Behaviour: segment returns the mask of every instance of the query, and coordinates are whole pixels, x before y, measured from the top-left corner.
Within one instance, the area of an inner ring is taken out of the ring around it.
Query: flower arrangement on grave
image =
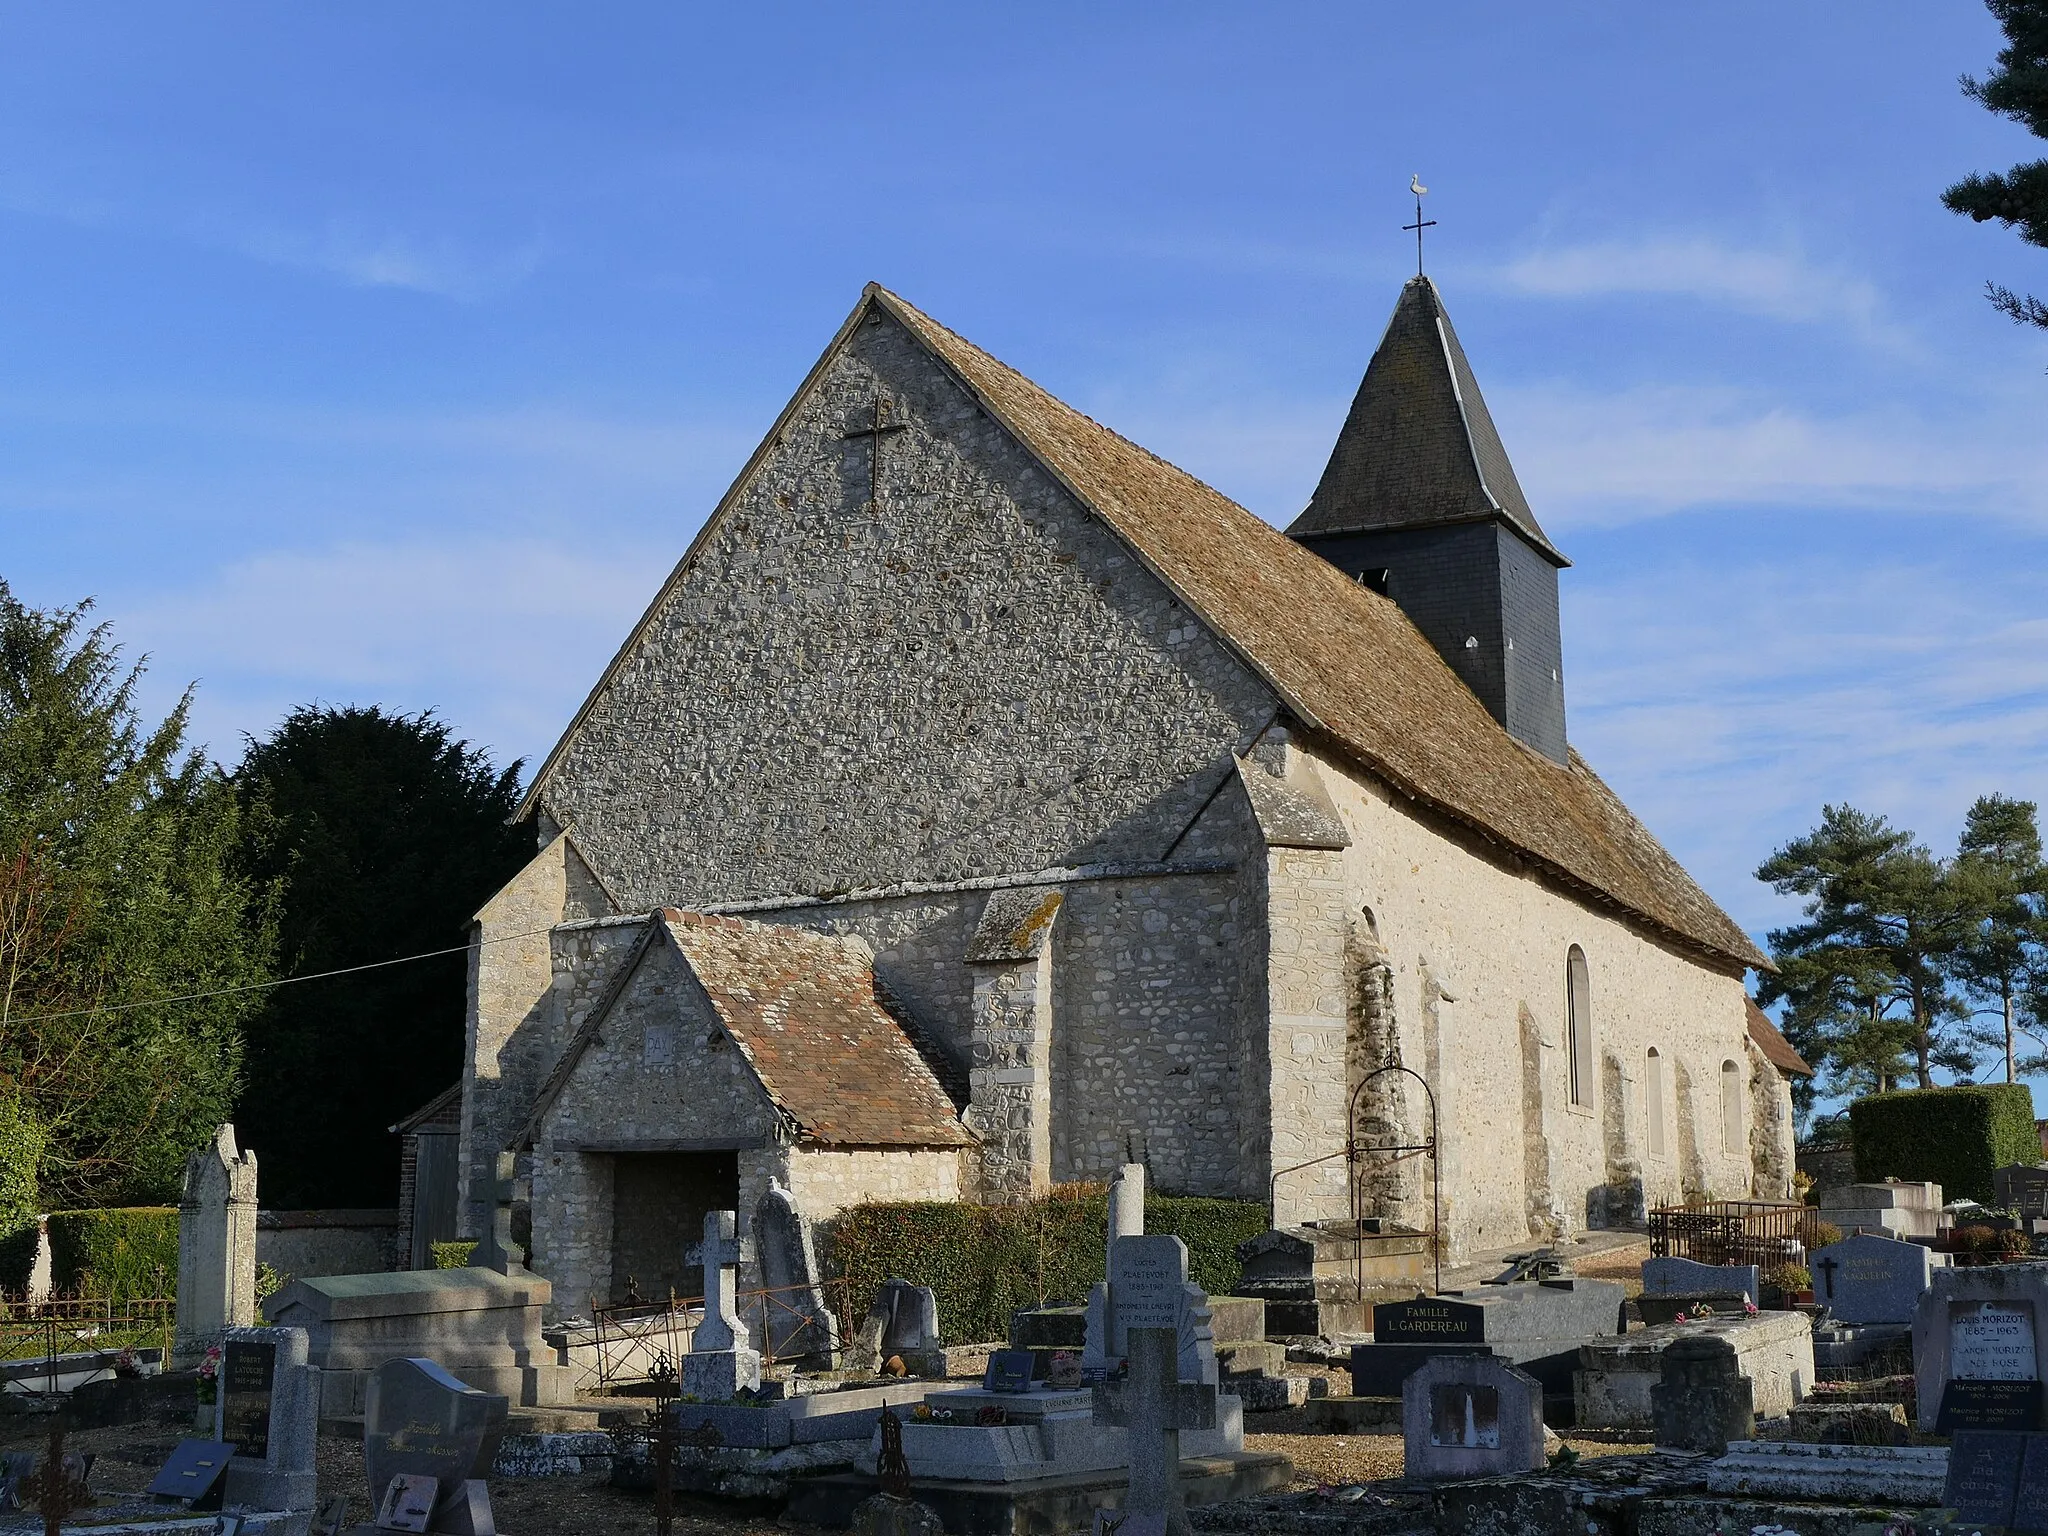
[[[1687,1320],[1703,1320],[1711,1318],[1716,1315],[1712,1305],[1703,1300],[1695,1303],[1681,1315]]]
[[[934,1416],[934,1412],[928,1403],[920,1402],[912,1410],[912,1418],[919,1421],[930,1421]]]
[[[198,1401],[203,1405],[211,1405],[217,1401],[219,1371],[221,1366],[222,1351],[219,1345],[208,1347],[197,1371],[197,1383]]]
[[[1743,1298],[1744,1315],[1756,1315],[1759,1310],[1757,1303],[1745,1294]]]
[[[140,1359],[133,1345],[123,1346],[116,1356],[113,1369],[117,1378],[138,1378],[142,1375]]]

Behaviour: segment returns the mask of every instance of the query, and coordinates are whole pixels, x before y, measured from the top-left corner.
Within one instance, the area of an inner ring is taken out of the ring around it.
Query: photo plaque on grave
[[[235,1455],[260,1460],[267,1456],[277,1345],[266,1340],[229,1339],[225,1345],[219,1377],[221,1400],[221,1439],[233,1447]]]
[[[1432,1388],[1430,1438],[1431,1446],[1496,1449],[1500,1446],[1500,1409],[1498,1388],[1449,1382]]]
[[[1485,1308],[1438,1297],[1424,1297],[1407,1302],[1377,1304],[1373,1312],[1373,1335],[1375,1343],[1484,1343]]]
[[[2022,1458],[2028,1436],[2003,1432],[1963,1430],[1953,1437],[1942,1504],[1956,1511],[1963,1522],[2005,1526],[2011,1523],[2020,1479]]]

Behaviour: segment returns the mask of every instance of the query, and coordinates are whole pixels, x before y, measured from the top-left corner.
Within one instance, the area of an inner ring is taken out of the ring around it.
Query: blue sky
[[[1940,209],[1948,181],[2038,154],[2042,145],[1960,96],[1956,75],[1987,68],[2000,38],[1979,5],[1863,0],[1856,4],[1578,5],[369,5],[346,7],[0,5],[0,576],[39,605],[93,596],[131,650],[149,653],[154,707],[197,679],[196,730],[225,759],[301,700],[431,707],[499,756],[539,757],[868,279],[880,280],[1072,402],[1284,525],[1304,502],[1412,259],[1408,176],[1430,185],[1430,260],[1536,512],[1562,549],[1571,737],[1735,916],[1759,933],[1787,911],[1749,872],[1831,798],[1865,805],[1946,844],[1976,794],[2048,792],[2048,632],[2039,585],[2048,546],[2048,335],[2016,329],[1981,299],[1985,279],[2048,294],[2048,255]]]

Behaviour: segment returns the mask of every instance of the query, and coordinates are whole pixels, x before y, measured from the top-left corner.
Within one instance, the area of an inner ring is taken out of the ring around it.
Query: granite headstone
[[[468,1387],[429,1359],[411,1358],[388,1361],[371,1377],[362,1449],[369,1496],[373,1503],[382,1501],[394,1478],[402,1474],[434,1477],[443,1504],[452,1504],[472,1492],[466,1484],[481,1481],[493,1464],[508,1412],[507,1398]]]
[[[2004,1526],[2011,1523],[2028,1436],[2003,1432],[1962,1430],[1953,1437],[1942,1505],[1955,1510],[1964,1522]]]
[[[255,1510],[277,1510],[310,1515],[316,1499],[315,1451],[320,1395],[320,1369],[308,1364],[309,1344],[305,1329],[285,1328],[231,1328],[225,1334],[215,1409],[215,1437],[231,1449],[224,1490],[225,1503]]]
[[[1642,1265],[1642,1288],[1645,1295],[1745,1294],[1753,1304],[1761,1304],[1760,1267],[1755,1265],[1711,1265],[1680,1257],[1651,1257]]]
[[[1920,1295],[1929,1288],[1932,1272],[1931,1250],[1915,1242],[1861,1233],[1814,1251],[1808,1260],[1817,1301],[1827,1306],[1833,1318],[1845,1323],[1911,1323]]]

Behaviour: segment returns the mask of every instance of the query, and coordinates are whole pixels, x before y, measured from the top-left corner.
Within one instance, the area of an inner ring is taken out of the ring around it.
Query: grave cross
[[[752,1258],[752,1243],[737,1236],[737,1214],[731,1211],[713,1211],[705,1213],[702,1261],[704,1297],[704,1318],[695,1331],[692,1352],[744,1350],[750,1347],[750,1334],[737,1311],[736,1266]]]
[[[1179,1474],[1179,1431],[1216,1427],[1216,1388],[1179,1380],[1178,1331],[1172,1328],[1133,1328],[1128,1331],[1128,1374],[1124,1381],[1106,1383],[1096,1389],[1095,1418],[1100,1422],[1127,1428],[1131,1467],[1125,1514],[1164,1515],[1168,1536],[1191,1536]]]
[[[46,1455],[39,1469],[22,1481],[21,1491],[36,1502],[43,1517],[46,1536],[57,1536],[64,1518],[92,1501],[85,1476],[73,1474],[74,1459],[65,1454],[66,1415],[60,1411],[52,1420]]]
[[[481,1257],[481,1266],[509,1275],[524,1266],[526,1255],[524,1249],[512,1241],[513,1202],[517,1199],[516,1154],[505,1150],[496,1155],[494,1166],[492,1227],[488,1249]]]
[[[1833,1300],[1833,1274],[1839,1267],[1839,1262],[1831,1256],[1819,1260],[1813,1267],[1822,1274],[1824,1285],[1823,1296],[1829,1300]]]
[[[861,427],[850,427],[842,433],[842,438],[849,441],[866,438],[869,442],[870,495],[868,505],[870,511],[878,508],[880,450],[883,436],[907,430],[908,423],[887,421],[887,400],[878,390],[874,400],[872,425]]]

